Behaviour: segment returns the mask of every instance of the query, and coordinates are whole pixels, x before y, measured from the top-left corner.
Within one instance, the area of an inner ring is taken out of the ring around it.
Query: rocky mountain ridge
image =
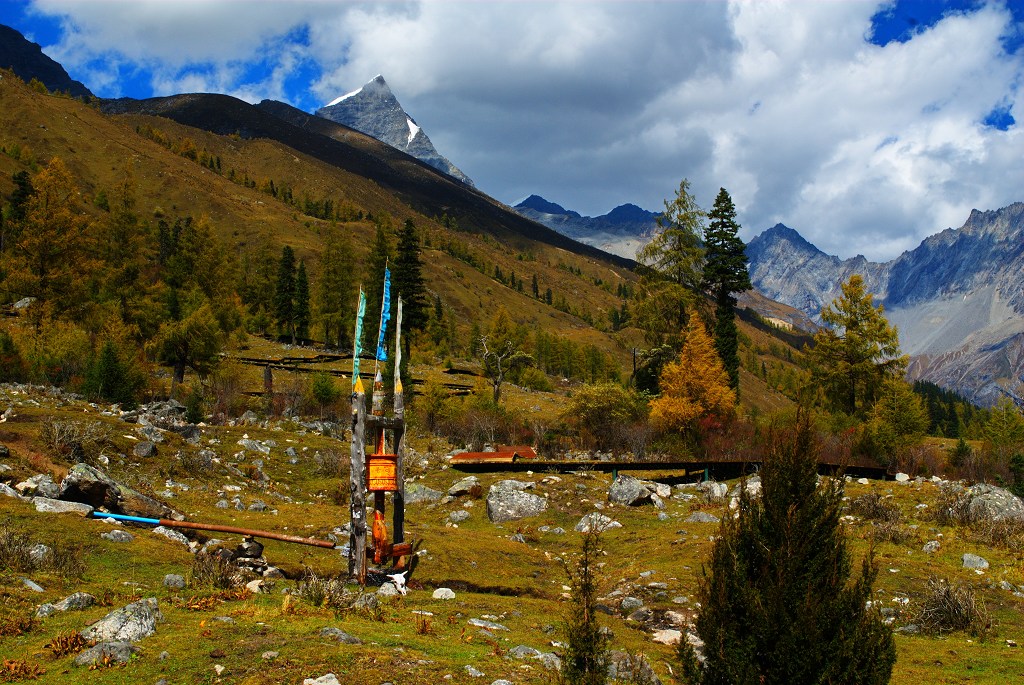
[[[468,185],[473,186],[473,181],[456,166],[436,150],[426,133],[404,109],[382,76],[378,75],[361,88],[340,97],[315,112],[317,116],[339,123],[371,136],[428,164]]]
[[[821,310],[839,295],[841,284],[855,273],[863,276],[867,288],[885,308],[888,320],[899,328],[902,349],[913,357],[909,373],[912,379],[922,378],[955,390],[980,404],[993,404],[1006,395],[1020,403],[1024,394],[1024,249],[1024,202],[991,211],[974,210],[960,229],[949,228],[927,238],[919,246],[886,263],[874,263],[859,255],[845,260],[821,252],[792,229],[779,223],[754,239],[747,248],[752,282],[763,295],[800,309],[819,323]]]
[[[657,214],[628,203],[617,207],[604,215],[594,217],[584,216],[534,194],[515,205],[513,209],[520,214],[580,242],[629,259],[635,259],[637,250],[649,241],[657,229]]]
[[[40,45],[28,40],[18,31],[5,25],[0,25],[0,68],[9,68],[20,78],[26,81],[36,78],[51,92],[66,92],[75,97],[93,97],[92,93],[84,84],[71,78],[63,66],[43,53]]]

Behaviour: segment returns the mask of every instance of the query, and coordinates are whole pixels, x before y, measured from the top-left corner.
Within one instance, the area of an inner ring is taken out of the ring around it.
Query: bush
[[[851,514],[856,515],[868,520],[895,523],[901,520],[902,514],[897,504],[888,497],[883,498],[879,493],[867,493],[851,500],[849,507]]]
[[[973,588],[962,584],[952,584],[948,580],[932,577],[928,582],[928,591],[916,620],[924,632],[932,634],[940,634],[960,630],[969,631],[973,636],[986,630],[988,626],[987,612],[983,604],[977,600]]]
[[[78,421],[61,419],[48,415],[41,424],[40,437],[53,454],[72,463],[82,462],[95,464],[103,449],[111,445],[111,429],[99,421]]]
[[[31,556],[30,551],[33,544],[30,536],[22,531],[13,529],[5,525],[0,528],[0,570],[9,570],[17,572],[29,572],[35,568],[35,563]]]
[[[0,330],[0,382],[23,382],[27,377],[25,363],[18,348],[10,334],[5,330]]]
[[[193,561],[189,576],[189,587],[204,587],[218,589],[230,589],[233,585],[234,566],[230,562],[218,555],[200,552],[193,557]]]

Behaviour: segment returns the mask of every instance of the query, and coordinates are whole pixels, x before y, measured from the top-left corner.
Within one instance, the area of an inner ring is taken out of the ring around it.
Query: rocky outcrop
[[[84,503],[96,508],[102,507],[113,513],[119,513],[138,516],[184,520],[184,516],[162,503],[114,480],[98,469],[85,463],[77,463],[61,483],[60,500]]]
[[[538,515],[547,509],[548,504],[545,498],[525,492],[533,484],[512,480],[502,480],[492,485],[488,493],[486,504],[488,519],[495,523],[499,523],[517,520]]]
[[[88,640],[98,642],[111,641],[133,642],[156,633],[157,622],[163,621],[163,617],[158,607],[158,601],[154,596],[127,605],[110,613],[106,616],[87,628],[81,631],[81,636]]]

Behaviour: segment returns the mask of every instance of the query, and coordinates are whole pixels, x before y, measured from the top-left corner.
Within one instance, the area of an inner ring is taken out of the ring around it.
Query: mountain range
[[[854,274],[862,274],[866,287],[884,307],[887,319],[899,329],[902,350],[911,356],[910,379],[925,379],[955,390],[979,404],[990,405],[1007,396],[1021,404],[1024,393],[1024,203],[1019,202],[995,211],[973,210],[961,228],[949,228],[925,239],[919,246],[886,263],[869,262],[863,255],[844,260],[821,252],[789,227],[779,224],[758,235],[747,247],[752,283],[763,295],[800,309],[819,323],[821,310],[841,294],[841,284]]]
[[[373,137],[424,162],[470,186],[474,185],[472,180],[451,162],[437,151],[425,132],[403,108],[382,76],[378,75],[360,88],[341,96],[315,112],[318,116],[354,129]]]
[[[74,97],[93,97],[92,93],[84,84],[71,78],[62,65],[45,55],[39,45],[29,41],[16,29],[0,24],[0,68],[10,69],[20,78],[27,82],[34,78],[40,81],[50,92],[66,92]]]
[[[657,229],[658,214],[643,209],[633,204],[622,204],[608,213],[597,217],[582,216],[577,212],[566,209],[537,195],[531,195],[513,207],[516,212],[578,241],[629,259],[635,259],[637,250],[650,240]]]

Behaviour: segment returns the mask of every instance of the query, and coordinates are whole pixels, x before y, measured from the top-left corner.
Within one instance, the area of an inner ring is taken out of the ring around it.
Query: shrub
[[[883,498],[880,494],[872,492],[854,498],[849,504],[850,512],[865,519],[890,523],[897,523],[902,518],[902,514],[897,504],[888,497]]]
[[[976,520],[976,514],[972,511],[971,504],[973,496],[970,492],[957,485],[951,484],[942,484],[935,508],[935,521],[941,525],[954,526],[968,526]]]
[[[5,330],[0,330],[0,382],[23,382],[26,378],[26,370],[24,361],[18,348],[10,334]]]
[[[111,432],[109,427],[98,421],[82,421],[68,420],[47,416],[41,424],[40,437],[53,454],[72,463],[84,462],[94,464],[104,448],[111,444]]]
[[[965,629],[975,635],[987,629],[988,620],[985,605],[977,600],[972,587],[958,583],[954,584],[945,579],[933,577],[928,582],[928,592],[922,603],[921,609],[916,619],[922,630],[931,634],[939,634]]]
[[[17,572],[27,572],[35,569],[35,564],[30,553],[32,542],[30,536],[23,532],[4,525],[0,529],[0,570],[11,570]]]
[[[348,594],[345,589],[344,582],[337,578],[320,576],[308,568],[298,587],[298,593],[299,597],[313,606],[337,609],[348,607]]]
[[[189,587],[205,587],[219,589],[230,589],[233,585],[233,578],[234,568],[231,562],[215,554],[200,552],[193,557],[193,561],[189,576]]]

